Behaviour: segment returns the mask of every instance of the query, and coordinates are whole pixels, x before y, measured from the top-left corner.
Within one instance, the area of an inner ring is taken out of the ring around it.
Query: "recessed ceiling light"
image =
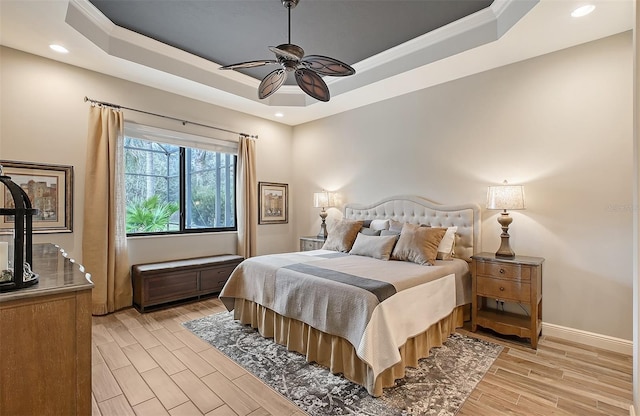
[[[571,14],[572,17],[582,17],[587,15],[594,11],[595,7],[595,5],[589,4],[590,5],[586,5],[576,8]]]
[[[284,117],[284,114],[280,112],[276,113],[275,112],[274,116],[280,118]]]
[[[49,47],[53,50],[59,53],[68,53],[69,51],[64,47],[60,45],[54,44],[49,45]]]

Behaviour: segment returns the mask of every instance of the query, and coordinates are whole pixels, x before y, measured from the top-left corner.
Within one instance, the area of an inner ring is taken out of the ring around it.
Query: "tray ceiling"
[[[196,0],[168,1],[112,0],[89,0],[93,5],[117,26],[130,30],[221,65],[226,65],[254,60],[275,58],[267,48],[288,42],[287,9],[277,0],[208,1]],[[493,0],[412,0],[408,1],[354,0],[302,0],[291,12],[291,43],[301,46],[307,54],[330,56],[352,65],[486,8]],[[239,71],[260,80],[273,70],[272,65],[260,68]],[[295,85],[292,75],[286,84]]]

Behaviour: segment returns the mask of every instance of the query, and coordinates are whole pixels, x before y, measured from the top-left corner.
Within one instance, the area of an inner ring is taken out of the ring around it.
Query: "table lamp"
[[[332,192],[323,191],[321,192],[314,192],[314,208],[321,208],[320,216],[322,220],[320,231],[316,237],[326,239],[328,235],[327,231],[326,224],[327,213],[325,209],[331,207],[335,205],[335,198]]]
[[[515,254],[511,248],[509,242],[509,238],[508,229],[513,220],[509,215],[507,210],[520,210],[525,209],[524,187],[521,185],[508,185],[506,179],[502,185],[490,186],[488,187],[486,208],[504,210],[498,218],[500,224],[502,229],[501,238],[501,244],[498,250],[495,254],[496,257],[507,258],[514,258]]]

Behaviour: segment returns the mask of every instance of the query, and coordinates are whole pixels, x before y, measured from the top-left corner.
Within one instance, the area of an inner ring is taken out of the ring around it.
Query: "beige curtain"
[[[248,258],[256,255],[256,241],[258,214],[257,185],[255,167],[255,140],[247,137],[241,136],[239,140],[237,175],[237,186],[236,193],[238,222],[237,226],[238,230],[238,255]]]
[[[92,292],[92,315],[103,315],[128,306],[132,305],[132,291],[126,242],[123,157],[123,132],[124,124],[122,112],[112,108],[92,106],[89,113],[89,124],[87,146],[84,203],[84,216],[82,242],[83,263],[95,286]]]

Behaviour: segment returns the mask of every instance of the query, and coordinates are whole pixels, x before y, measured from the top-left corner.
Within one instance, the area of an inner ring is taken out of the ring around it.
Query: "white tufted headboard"
[[[455,249],[455,256],[468,261],[473,254],[480,251],[480,235],[481,231],[480,206],[474,203],[458,205],[439,205],[421,197],[406,195],[402,195],[387,198],[370,205],[346,204],[344,216],[348,219],[364,220],[383,219],[392,219],[398,221],[429,225],[435,227],[442,227],[457,226]]]

